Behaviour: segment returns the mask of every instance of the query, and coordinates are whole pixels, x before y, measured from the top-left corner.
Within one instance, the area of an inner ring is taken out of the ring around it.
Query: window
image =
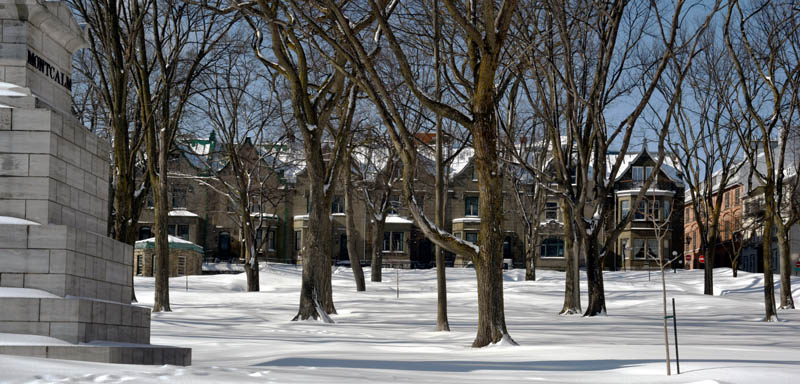
[[[478,181],[477,176],[476,167],[477,166],[473,165],[472,170],[472,180],[474,181]]]
[[[727,239],[730,236],[731,232],[731,223],[729,220],[725,220],[724,223],[724,227],[722,237],[723,240]]]
[[[474,244],[477,244],[478,242],[478,233],[476,232],[465,232],[465,240]]]
[[[622,200],[620,203],[621,207],[620,216],[621,219],[625,219],[630,212],[630,200]]]
[[[648,257],[652,259],[657,259],[658,257],[658,247],[659,247],[657,239],[648,239],[647,242],[647,247]]]
[[[547,238],[542,241],[540,248],[541,256],[539,257],[546,258],[564,258],[564,240],[557,238]]]
[[[390,232],[386,231],[388,232],[384,232],[383,247],[383,252],[403,252],[404,244],[404,232]]]
[[[465,216],[478,216],[478,197],[472,196],[468,196],[470,197],[465,197]]]
[[[646,167],[645,170],[645,180],[649,180],[652,175],[653,171],[653,167]]]
[[[644,179],[643,167],[638,166],[632,168],[632,178],[634,182],[642,182]]]
[[[264,237],[263,236],[263,228],[259,228],[256,230],[255,241],[255,245],[256,251],[260,251]]]
[[[460,232],[456,232],[455,235],[456,238],[461,239],[462,237],[462,233]]]
[[[572,186],[577,184],[577,172],[574,168],[570,168],[569,173]]]
[[[139,254],[138,256],[137,254],[137,264],[136,275],[138,276],[142,276],[143,274],[143,255]]]
[[[660,205],[658,200],[655,200],[648,204],[648,219],[651,220],[658,220],[661,218],[659,217],[660,211]]]
[[[687,207],[686,210],[685,214],[686,222],[690,222],[692,218],[692,211],[690,207]]]
[[[344,202],[342,198],[343,197],[336,195],[333,199],[331,213],[335,214],[339,214],[344,213]]]
[[[644,259],[645,257],[645,240],[643,239],[633,239],[633,255],[634,259]]]
[[[172,209],[179,208],[187,208],[187,191],[185,187],[173,187],[172,194]]]
[[[403,252],[403,245],[404,233],[402,232],[393,232],[392,235],[392,247],[393,251],[398,252]]]
[[[620,242],[620,246],[619,250],[623,258],[623,259],[627,259],[629,255],[628,252],[630,251],[627,249],[628,245],[628,239],[621,239]]]
[[[189,240],[189,224],[169,224],[168,227],[168,235],[175,236],[184,240]]]
[[[275,250],[276,248],[276,233],[274,230],[270,230],[267,234],[267,240],[268,250]]]
[[[735,204],[738,205],[740,204],[740,188],[737,188],[734,193],[735,197]]]
[[[725,209],[730,208],[730,204],[729,193],[728,194],[727,192],[723,194],[723,199]]]
[[[178,259],[177,272],[178,276],[182,276],[186,275],[186,260],[184,256],[179,256]]]
[[[663,216],[664,220],[666,220],[670,217],[671,213],[671,204],[670,200],[666,200],[664,201],[663,212]]]
[[[639,208],[636,210],[634,218],[636,220],[645,220],[645,214],[647,211],[647,203],[645,200],[641,200],[639,204]]]
[[[295,231],[294,234],[294,247],[296,251],[297,251],[301,249],[302,241],[302,232],[300,231]]]
[[[306,202],[306,210],[307,214],[311,212],[310,196],[310,192],[308,192],[305,194]]]
[[[545,211],[545,219],[548,220],[557,220],[558,218],[558,203],[554,202],[546,202]]]
[[[151,230],[151,227],[147,226],[141,226],[139,230],[138,240],[140,240],[147,239],[153,237]]]

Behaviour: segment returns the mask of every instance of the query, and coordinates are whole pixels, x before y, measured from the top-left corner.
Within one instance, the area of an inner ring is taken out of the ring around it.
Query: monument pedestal
[[[131,305],[133,278],[133,247],[107,237],[109,201],[110,145],[84,128],[70,113],[71,59],[73,52],[83,44],[82,34],[66,4],[54,1],[16,0],[0,6],[2,37],[0,44],[0,115],[0,352],[20,355],[130,364],[191,364],[191,349],[150,345],[150,309]],[[3,333],[45,336],[65,341],[74,345],[3,345]]]

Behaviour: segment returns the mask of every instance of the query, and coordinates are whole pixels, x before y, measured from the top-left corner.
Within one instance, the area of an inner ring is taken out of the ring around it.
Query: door
[[[231,256],[231,240],[229,232],[221,232],[218,237],[218,258],[225,260],[230,260]]]

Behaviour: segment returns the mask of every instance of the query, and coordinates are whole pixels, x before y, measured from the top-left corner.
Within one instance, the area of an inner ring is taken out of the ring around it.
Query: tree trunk
[[[244,209],[243,212],[242,217],[244,221],[243,230],[243,236],[245,252],[245,260],[244,267],[247,280],[247,292],[256,292],[260,291],[259,272],[256,249],[254,241],[255,237],[254,229],[251,225],[249,211]]]
[[[529,225],[526,235],[525,260],[526,268],[526,274],[525,281],[536,281],[536,268],[535,263],[539,254],[539,250],[537,245],[536,236],[533,235],[532,225]]]
[[[158,154],[158,159],[160,174],[150,176],[155,179],[153,183],[154,206],[155,210],[154,214],[155,244],[155,262],[153,274],[155,281],[155,292],[153,312],[171,311],[169,299],[169,248],[167,227],[169,206],[168,201],[168,179],[166,169],[168,169],[167,158],[168,157],[166,145],[162,145]],[[166,139],[162,133],[160,140],[162,144]]]
[[[795,307],[792,296],[791,285],[791,256],[788,234],[780,228],[776,228],[778,239],[780,267],[780,305],[779,309],[794,309]]]
[[[443,143],[444,137],[442,129],[442,116],[436,115],[436,147],[435,160],[436,164],[435,187],[435,223],[437,227],[444,228],[445,212],[445,167],[443,155]],[[437,322],[436,331],[450,331],[447,313],[446,270],[443,249],[437,244],[435,248],[435,258],[437,273]],[[441,58],[440,53],[441,29],[439,9],[439,0],[433,0],[434,54],[436,101],[441,102],[442,97],[441,74]]]
[[[711,233],[710,240],[706,242],[707,246],[703,253],[704,257],[704,295],[714,295],[713,284],[713,276],[716,242],[715,240],[717,235],[715,230],[710,230]]]
[[[598,250],[597,243],[597,233],[592,233],[592,235],[580,236],[584,241],[584,247],[586,250],[586,268],[588,291],[588,297],[589,301],[584,316],[594,316],[607,313],[606,308],[604,292],[603,275],[603,267]]]
[[[382,259],[383,241],[385,221],[385,216],[381,213],[381,220],[375,219],[373,227],[372,245],[371,274],[371,282],[382,282]]]
[[[565,290],[564,303],[559,315],[571,315],[581,313],[580,294],[580,284],[578,272],[580,249],[579,243],[575,240],[575,236],[572,210],[567,204],[563,204],[562,207],[564,227],[565,257]]]
[[[303,257],[303,270],[299,311],[293,320],[321,319],[326,322],[333,322],[327,315],[336,313],[332,297],[331,274],[331,260],[332,226],[329,214],[330,205],[322,186],[324,183],[322,179],[313,180],[313,176],[309,173],[311,180],[310,196],[311,210],[309,217],[308,230],[303,233],[303,239],[305,251]]]
[[[738,259],[734,259],[733,263],[732,264],[732,269],[733,277],[736,278],[738,277]]]
[[[356,291],[361,292],[366,290],[364,276],[360,261],[356,252],[355,228],[353,202],[353,196],[351,174],[351,158],[349,154],[344,159],[345,184],[346,236],[348,256],[350,261],[356,286]]]
[[[504,315],[502,259],[503,236],[502,227],[502,179],[498,168],[497,141],[493,111],[489,109],[488,113],[475,113],[476,125],[473,139],[475,150],[475,166],[478,179],[480,224],[478,257],[473,261],[477,279],[478,301],[478,331],[472,347],[480,347],[499,342],[504,339],[509,343],[516,344],[507,332]]]
[[[770,322],[778,320],[774,293],[774,286],[771,250],[772,246],[772,235],[774,223],[773,214],[771,208],[775,206],[769,204],[770,196],[766,195],[773,193],[768,187],[765,191],[766,200],[768,200],[763,222],[762,248],[763,258],[764,290],[765,302],[765,316],[764,321]]]

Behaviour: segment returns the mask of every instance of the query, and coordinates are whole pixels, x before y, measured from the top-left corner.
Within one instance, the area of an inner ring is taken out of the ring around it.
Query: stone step
[[[2,297],[0,301],[0,332],[46,336],[57,338],[71,343],[88,342],[99,340],[144,344],[149,343],[150,311],[148,308],[125,304],[80,298],[22,298]]]
[[[143,344],[121,344],[109,343],[104,344],[56,345],[0,345],[0,354],[56,359],[122,364],[155,365],[162,365],[167,364],[181,366],[191,366],[191,349],[174,347]]]

